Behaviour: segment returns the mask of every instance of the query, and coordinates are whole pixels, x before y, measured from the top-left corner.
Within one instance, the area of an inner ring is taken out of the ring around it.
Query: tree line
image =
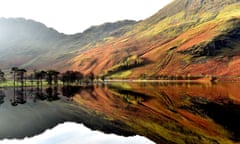
[[[25,69],[20,68],[16,67],[13,67],[11,70],[10,74],[12,75],[13,79],[13,86],[22,86],[20,87],[26,86],[26,83],[27,81],[31,83],[31,85],[36,84],[38,88],[43,86],[43,82],[46,81],[49,86],[57,86],[59,81],[60,81],[64,84],[62,85],[74,85],[89,84],[93,83],[96,77],[95,77],[94,73],[90,72],[88,75],[84,75],[84,74],[78,71],[75,71],[69,70],[65,72],[61,73],[59,71],[53,70],[46,70],[48,71],[40,70],[34,70],[34,71],[30,73]],[[0,82],[2,82],[6,81],[5,74],[0,68]]]

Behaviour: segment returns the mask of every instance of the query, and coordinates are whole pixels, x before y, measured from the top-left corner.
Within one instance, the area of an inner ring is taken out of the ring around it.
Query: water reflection
[[[81,91],[81,87],[77,86],[63,86],[62,89],[62,95],[67,97],[69,98],[67,99],[72,101],[74,96],[78,93],[82,92]]]
[[[32,137],[43,132],[47,129],[52,128],[58,124],[68,121],[82,123],[95,131],[97,129],[106,133],[115,133],[124,136],[132,136],[137,134],[131,131],[125,130],[129,128],[126,124],[117,120],[114,120],[110,122],[104,119],[104,117],[100,116],[93,111],[88,110],[72,101],[68,100],[74,95],[79,92],[79,90],[85,87],[72,87],[74,91],[70,92],[71,87],[65,88],[61,88],[62,92],[58,89],[53,87],[48,87],[40,91],[36,89],[26,88],[26,96],[16,88],[14,93],[14,88],[6,88],[2,90],[2,94],[3,102],[0,108],[0,115],[1,113],[0,122],[0,139],[9,138],[9,139],[16,138]],[[66,94],[66,89],[70,90],[65,97],[62,93]],[[85,91],[90,91],[88,86]],[[7,96],[3,97],[4,92]],[[15,103],[13,107],[12,103]]]
[[[240,85],[237,83],[216,84],[182,83],[142,83],[138,84],[134,83],[113,83],[104,88],[98,87],[94,87],[92,91],[83,90],[73,98],[74,100],[87,108],[103,114],[111,120],[119,120],[131,127],[131,131],[137,132],[137,134],[143,135],[158,143],[194,143],[197,141],[200,143],[219,143],[236,142],[240,141],[239,133],[240,125],[238,124],[240,111],[239,113],[240,100],[239,95]]]
[[[240,141],[240,126],[238,123],[240,120],[240,94],[239,96],[240,87],[239,83],[208,84],[190,83],[111,83],[107,85],[83,86],[65,86],[60,88],[56,87],[40,88],[33,89],[27,88],[25,92],[15,90],[15,97],[8,98],[13,95],[13,89],[6,89],[0,93],[0,101],[2,101],[0,109],[0,114],[4,116],[0,118],[0,138],[22,138],[25,136],[32,136],[38,134],[46,129],[53,127],[59,123],[70,121],[81,123],[94,130],[99,130],[105,133],[112,133],[125,136],[142,135],[158,143],[195,143],[196,141],[200,143],[234,143]],[[12,101],[22,106],[17,109],[11,106]],[[25,131],[13,131],[15,127]],[[17,123],[16,126],[8,123],[10,118],[12,123]],[[6,94],[6,96],[1,97],[1,93]],[[18,121],[23,118],[23,123]]]
[[[58,87],[55,87],[51,88],[53,87],[49,87],[46,89],[47,97],[48,101],[55,101],[60,99],[58,91]]]
[[[5,94],[3,90],[0,90],[0,104],[1,106],[4,102],[4,100]]]
[[[13,95],[11,100],[10,98],[11,105],[13,106],[17,106],[19,104],[24,104],[28,101],[26,100],[29,99],[33,98],[36,103],[38,100],[43,101],[47,99],[49,101],[55,101],[60,99],[59,94],[58,87],[47,87],[44,92],[42,88],[38,88],[38,87],[34,90],[33,88],[27,89],[26,87],[18,89],[20,88],[17,87],[13,89]],[[28,97],[30,98],[27,98]]]
[[[240,141],[240,123],[239,125],[240,119],[240,105],[236,105],[231,102],[224,103],[224,106],[223,103],[206,102],[198,101],[193,101],[194,105],[191,107],[193,112],[195,112],[193,108],[198,108],[201,113],[204,113],[211,118],[217,123],[223,126],[224,126],[224,128],[232,132],[233,134],[233,135],[232,139],[236,141]]]

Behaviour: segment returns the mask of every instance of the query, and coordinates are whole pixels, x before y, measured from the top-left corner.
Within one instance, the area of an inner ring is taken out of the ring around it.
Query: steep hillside
[[[239,75],[240,73],[240,25],[240,0],[228,0],[224,1],[218,0],[175,0],[156,14],[149,18],[136,24],[132,29],[122,36],[109,41],[101,45],[97,45],[93,49],[88,50],[77,56],[67,62],[68,68],[79,70],[85,73],[92,71],[96,74],[104,75],[116,78],[136,78],[149,76],[153,77],[165,75]]]
[[[128,31],[135,22],[135,21],[126,20],[124,21],[119,21],[115,23],[106,23],[102,25],[92,27],[88,29],[82,33],[78,33],[73,35],[66,35],[58,32],[52,28],[48,28],[44,25],[38,22],[32,20],[28,20],[21,18],[0,18],[0,65],[1,69],[8,69],[14,66],[24,67],[25,68],[32,69],[39,68],[46,69],[58,64],[61,65],[64,61],[69,59],[77,55],[83,51],[101,43],[103,43],[111,39],[116,38]]]

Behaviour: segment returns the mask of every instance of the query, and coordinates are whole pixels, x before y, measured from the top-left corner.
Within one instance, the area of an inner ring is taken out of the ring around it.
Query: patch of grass
[[[180,24],[179,22],[183,21],[181,20],[184,19],[184,15],[185,13],[183,11],[173,16],[169,17],[168,17],[164,19],[158,23],[149,28],[144,31],[143,32],[143,36],[153,36],[165,30],[166,29],[167,29],[172,26],[176,26]]]
[[[217,17],[217,19],[224,19],[222,18],[226,19],[224,18],[239,17],[240,15],[240,5],[238,2],[237,4],[233,4],[225,7],[219,14]]]
[[[131,55],[131,56],[124,58],[123,59],[120,63],[114,65],[110,68],[105,71],[105,75],[109,77],[107,78],[124,78],[128,77],[131,73],[130,69],[144,65],[145,60],[136,55]]]
[[[13,80],[7,80],[9,81],[1,82],[0,83],[0,87],[13,87],[14,85]],[[25,84],[25,86],[29,87],[32,86],[36,87],[37,86],[37,82],[35,81],[32,83],[31,81],[27,80]],[[47,81],[43,81],[42,85],[44,86],[48,86],[48,85]],[[20,82],[16,82],[15,84],[16,86],[20,86],[22,84]],[[63,83],[60,81],[57,83],[60,85]],[[40,86],[40,83],[39,84]]]
[[[119,72],[112,75],[107,78],[127,78],[132,72],[130,70],[126,70],[128,71]]]

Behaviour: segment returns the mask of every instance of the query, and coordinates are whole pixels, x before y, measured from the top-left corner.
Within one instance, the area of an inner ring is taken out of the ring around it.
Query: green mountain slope
[[[151,17],[136,24],[133,29],[121,37],[108,42],[94,49],[87,51],[80,55],[69,61],[71,68],[82,71],[87,73],[93,71],[97,74],[102,74],[117,78],[127,77],[138,78],[143,76],[156,77],[167,75],[239,75],[239,52],[240,54],[239,42],[240,0],[228,0],[224,1],[218,0],[176,0]],[[104,48],[105,51],[104,56],[100,50]],[[139,65],[137,60],[143,61]]]

